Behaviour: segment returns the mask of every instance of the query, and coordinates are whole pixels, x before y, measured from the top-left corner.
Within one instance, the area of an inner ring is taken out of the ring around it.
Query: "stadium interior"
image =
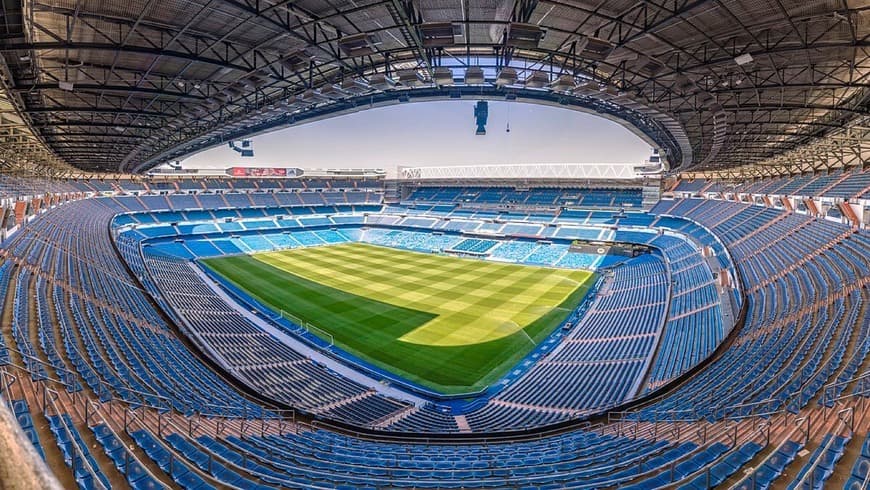
[[[870,53],[870,5],[860,0],[669,0],[588,2],[581,0],[368,0],[353,2],[258,0],[10,0],[3,3],[0,75],[0,488],[362,489],[469,488],[548,489],[865,489],[870,487]],[[484,139],[490,103],[537,104],[578,111],[616,122],[653,148],[647,161],[629,163],[400,166],[393,173],[374,168],[235,167],[215,170],[185,168],[177,162],[206,149],[227,146],[241,159],[253,156],[256,135],[393,104],[474,100],[467,130]]]

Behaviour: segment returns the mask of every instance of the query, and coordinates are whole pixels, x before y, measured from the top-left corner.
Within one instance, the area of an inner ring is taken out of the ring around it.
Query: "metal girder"
[[[173,91],[131,86],[110,85],[92,84],[88,83],[84,84],[77,83],[73,86],[75,91],[102,93],[103,92],[115,92],[154,95],[189,101],[204,101],[207,97],[199,95],[195,95],[177,91]],[[59,83],[40,83],[27,86],[16,87],[13,91],[20,92],[26,92],[36,90],[62,90]]]
[[[104,51],[134,54],[157,55],[213,65],[222,68],[227,68],[243,72],[247,72],[251,70],[250,66],[234,64],[218,58],[204,56],[182,51],[172,50],[167,50],[156,47],[129,45],[122,45],[100,42],[72,42],[51,41],[47,42],[0,44],[0,52],[9,52],[22,51],[31,52],[54,51]]]
[[[93,127],[97,128],[101,127],[108,128],[119,128],[143,130],[156,130],[161,129],[162,126],[151,126],[140,124],[111,123],[103,122],[79,121],[60,120],[62,121],[42,122],[33,123],[31,127],[38,128],[73,127]],[[43,133],[46,134],[53,134],[51,133]]]
[[[433,67],[430,59],[423,46],[423,43],[417,27],[419,14],[418,15],[412,1],[408,0],[392,0],[388,5],[388,9],[396,22],[402,26],[401,31],[406,41],[413,49],[427,72],[431,75]]]
[[[159,117],[170,117],[174,115],[159,112],[134,109],[130,109],[106,107],[89,107],[85,106],[73,107],[63,107],[39,107],[27,109],[27,113],[31,114],[50,113],[94,113],[117,114],[126,114],[141,115]]]

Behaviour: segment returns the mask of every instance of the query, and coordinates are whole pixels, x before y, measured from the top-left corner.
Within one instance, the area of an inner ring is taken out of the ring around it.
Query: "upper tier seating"
[[[558,189],[536,188],[521,191],[511,188],[447,187],[419,187],[414,190],[407,199],[408,202],[447,202],[473,204],[500,204],[550,206],[603,207],[640,207],[642,203],[641,189]]]
[[[834,172],[830,174],[814,175],[810,174],[794,177],[780,177],[761,179],[754,182],[742,183],[733,187],[734,191],[738,193],[817,197],[827,197],[845,199],[870,199],[870,170],[854,170],[846,172]],[[699,192],[702,188],[707,192],[720,192],[725,190],[720,183],[698,179],[690,183],[684,180],[680,182],[674,190],[676,192]]]
[[[837,355],[826,365],[820,364],[826,352],[843,352],[854,327],[863,320],[857,316],[868,295],[865,285],[870,278],[865,272],[870,264],[870,240],[864,235],[853,233],[844,226],[765,208],[736,203],[688,199],[660,202],[652,212],[688,217],[705,226],[725,241],[740,272],[747,290],[748,311],[745,324],[731,347],[707,369],[690,379],[668,398],[638,413],[645,417],[663,410],[713,418],[783,409],[797,410],[803,407],[840,366],[843,357]]]

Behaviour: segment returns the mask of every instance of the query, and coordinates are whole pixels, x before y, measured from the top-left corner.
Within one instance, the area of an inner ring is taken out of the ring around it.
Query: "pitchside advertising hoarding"
[[[232,167],[227,170],[227,174],[236,177],[294,177],[301,176],[303,173],[302,169],[296,168],[264,167]]]

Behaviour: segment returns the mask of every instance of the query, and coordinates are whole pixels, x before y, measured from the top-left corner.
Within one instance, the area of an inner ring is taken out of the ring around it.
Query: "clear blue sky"
[[[616,163],[639,164],[650,155],[650,146],[620,125],[600,117],[571,110],[516,102],[490,101],[487,136],[474,135],[473,101],[455,101],[411,103],[369,110],[281,130],[254,138],[255,158],[243,158],[225,145],[202,152],[183,161],[185,168],[224,168],[234,166],[296,166],[304,168],[393,168],[397,166],[545,163]],[[509,120],[511,132],[505,132]]]

